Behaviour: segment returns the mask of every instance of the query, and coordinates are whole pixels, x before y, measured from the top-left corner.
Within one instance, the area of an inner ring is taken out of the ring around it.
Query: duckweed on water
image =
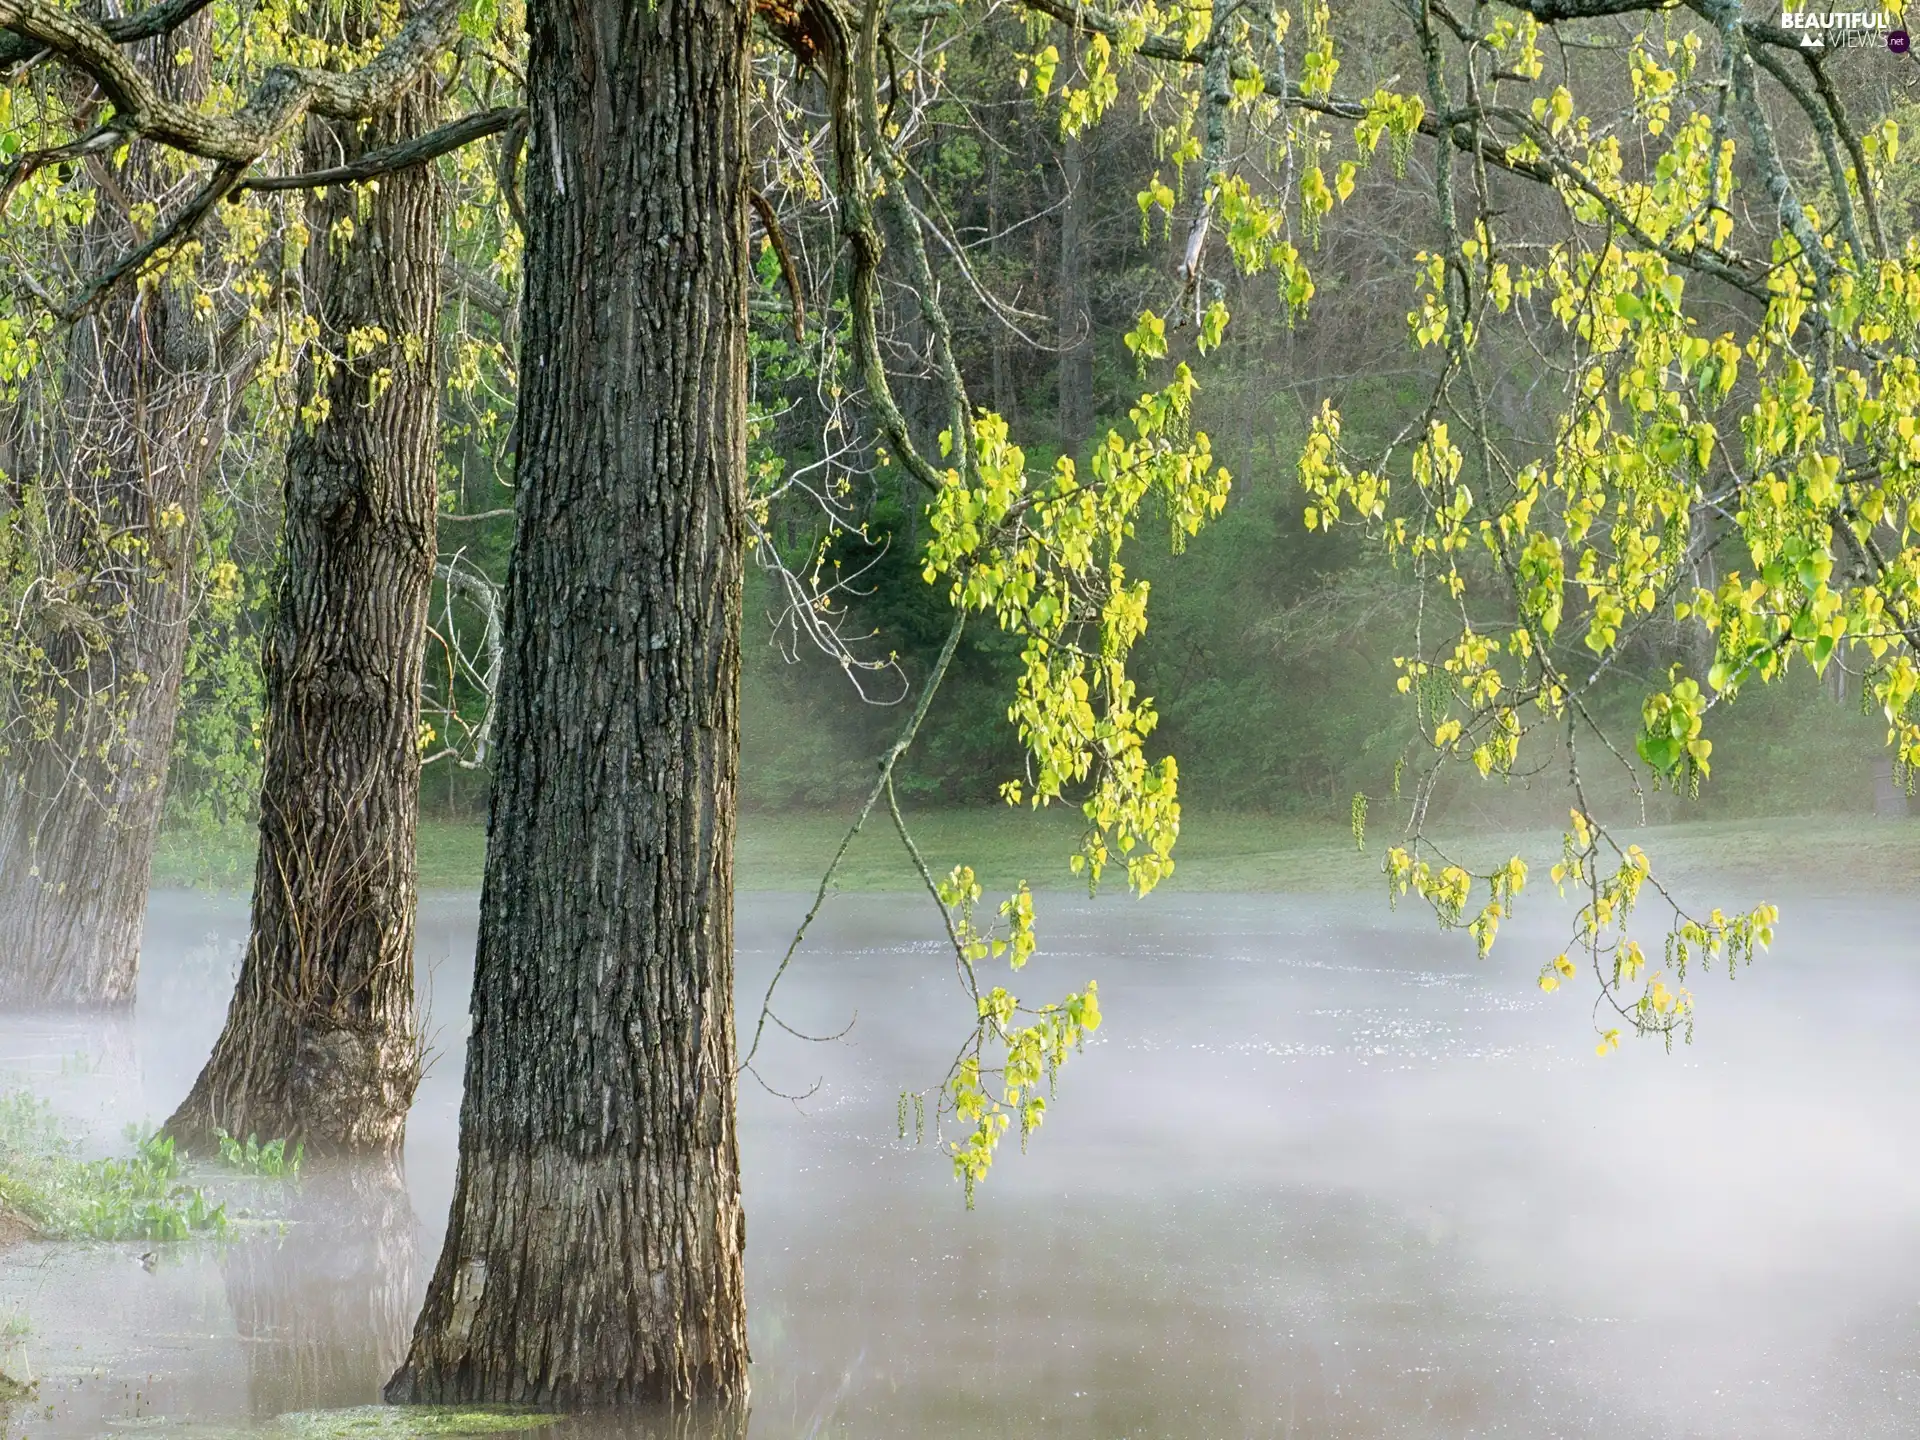
[[[553,1424],[562,1417],[549,1413],[454,1407],[369,1406],[351,1409],[305,1412],[281,1416],[267,1433],[279,1440],[384,1440],[428,1440],[432,1437],[478,1436],[539,1429]]]
[[[477,1407],[388,1406],[372,1405],[342,1409],[299,1412],[283,1415],[256,1427],[236,1428],[218,1425],[157,1423],[141,1431],[168,1440],[451,1440],[543,1429],[565,1418],[557,1414]]]
[[[24,1090],[0,1096],[0,1199],[51,1238],[111,1240],[183,1240],[195,1234],[223,1234],[228,1224],[224,1206],[210,1201],[200,1188],[180,1183],[181,1161],[170,1138],[129,1134],[134,1149],[128,1157],[87,1162],[78,1158],[76,1143],[46,1103]]]

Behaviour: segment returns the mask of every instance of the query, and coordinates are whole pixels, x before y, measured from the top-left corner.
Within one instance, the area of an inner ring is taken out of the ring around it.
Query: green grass
[[[1920,884],[1920,823],[1831,816],[1683,823],[1631,832],[1651,855],[1657,876],[1676,881],[1720,877],[1803,892],[1844,893],[1912,889]],[[1377,820],[1361,853],[1345,826],[1261,815],[1189,813],[1185,820],[1169,890],[1227,892],[1346,892],[1380,885],[1380,856],[1391,831]],[[1077,815],[1060,808],[1040,813],[986,808],[928,812],[910,817],[911,828],[930,869],[939,877],[961,862],[972,865],[990,895],[1025,879],[1037,889],[1079,889],[1065,862],[1076,847]],[[848,812],[745,817],[737,857],[738,886],[744,891],[812,890],[850,821]],[[154,882],[243,891],[251,884],[254,832],[239,829],[216,836],[163,836]],[[850,849],[835,881],[839,890],[872,892],[912,890],[920,883],[888,819],[877,812]],[[423,822],[420,831],[421,887],[431,890],[478,888],[485,851],[481,826]],[[1482,866],[1518,852],[1539,872],[1558,858],[1558,831],[1531,829],[1511,832],[1465,831],[1452,836],[1464,861]],[[1118,869],[1109,872],[1110,884],[1124,882]]]

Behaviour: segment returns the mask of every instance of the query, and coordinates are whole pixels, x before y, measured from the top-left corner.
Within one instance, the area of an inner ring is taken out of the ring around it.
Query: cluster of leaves
[[[1026,774],[1001,786],[1005,801],[1040,808],[1083,788],[1084,837],[1070,867],[1094,889],[1117,851],[1132,891],[1143,896],[1171,873],[1180,817],[1176,763],[1171,755],[1150,761],[1145,748],[1158,716],[1127,671],[1128,656],[1146,628],[1149,584],[1129,577],[1124,557],[1149,496],[1158,502],[1175,552],[1225,505],[1231,477],[1214,462],[1207,435],[1189,425],[1197,379],[1183,362],[1165,387],[1141,396],[1130,412],[1131,434],[1111,429],[1093,449],[1084,476],[1070,455],[1035,476],[1001,415],[982,409],[970,425],[973,453],[948,469],[929,506],[923,579],[947,583],[950,602],[963,613],[986,613],[1021,644],[1021,670],[1008,711],[1026,753]],[[1018,972],[1034,951],[1032,895],[1024,884],[999,910],[1006,934],[980,928],[974,916],[981,892],[970,867],[960,866],[935,888],[978,1023],[943,1087],[941,1110],[971,1129],[948,1147],[969,1208],[1005,1133],[1017,1122],[1023,1147],[1042,1119],[1061,1064],[1101,1024],[1096,981],[1058,1002],[1028,1009],[1002,984],[982,991],[975,966],[1002,957]],[[1128,343],[1143,360],[1165,356],[1164,326],[1148,314]],[[952,457],[956,437],[941,434],[942,455]],[[1217,344],[1222,315],[1208,333]]]
[[[1080,807],[1089,823],[1073,868],[1095,886],[1117,849],[1135,893],[1145,894],[1170,872],[1178,826],[1177,769],[1171,756],[1149,761],[1144,745],[1158,718],[1127,673],[1127,657],[1147,625],[1148,584],[1128,577],[1122,553],[1150,493],[1167,513],[1176,548],[1224,506],[1230,477],[1213,463],[1207,436],[1186,426],[1197,381],[1183,363],[1168,386],[1142,397],[1131,413],[1132,435],[1112,430],[1093,452],[1086,481],[1070,457],[1060,457],[1050,474],[1035,479],[1000,416],[983,411],[973,426],[976,450],[966,476],[956,467],[932,502],[924,574],[929,583],[946,578],[956,607],[992,614],[1000,628],[1021,637],[1023,669],[1009,713],[1027,750],[1027,775],[1002,787],[1008,802],[1046,806],[1083,783],[1091,791]]]
[[[1578,762],[1583,737],[1650,784],[1695,793],[1712,771],[1708,716],[1750,684],[1845,662],[1883,715],[1897,761],[1920,763],[1914,621],[1920,618],[1920,427],[1920,239],[1888,237],[1872,204],[1899,148],[1896,123],[1853,134],[1816,58],[1806,62],[1823,103],[1737,18],[1716,29],[1663,18],[1630,35],[1631,113],[1603,118],[1581,111],[1568,87],[1538,85],[1539,67],[1510,63],[1514,30],[1427,31],[1430,104],[1449,104],[1445,73],[1477,97],[1456,123],[1472,128],[1470,176],[1440,149],[1436,196],[1449,244],[1423,255],[1410,331],[1438,374],[1430,405],[1392,448],[1367,462],[1347,455],[1335,406],[1323,407],[1299,462],[1311,526],[1364,525],[1423,585],[1423,646],[1401,662],[1400,690],[1412,696],[1429,749],[1411,844],[1388,853],[1389,880],[1428,899],[1443,924],[1469,924],[1485,949],[1525,875],[1518,858],[1486,875],[1420,857],[1422,798],[1447,762],[1466,759],[1483,778],[1528,775],[1521,742],[1538,733],[1544,763],[1565,764],[1576,801],[1555,880],[1584,890],[1573,939],[1591,958],[1604,1001],[1636,1030],[1671,1036],[1691,1025],[1691,999],[1679,984],[1689,957],[1748,958],[1771,937],[1774,907],[1695,918],[1654,881],[1647,855],[1617,842],[1597,815]],[[1667,678],[1643,698],[1633,766],[1595,715],[1595,690],[1622,667],[1658,656],[1657,625],[1682,635],[1691,623],[1702,639],[1658,658]],[[1564,405],[1537,436],[1497,422],[1491,397],[1508,357],[1520,356],[1561,386]],[[1546,180],[1563,209],[1563,239],[1501,234],[1501,193],[1487,161]],[[1757,83],[1764,67],[1829,143],[1812,178],[1787,164]],[[1666,966],[1652,972],[1624,920],[1649,883],[1670,905]],[[1574,973],[1564,954],[1541,972],[1547,990]],[[1757,182],[1771,198],[1749,212],[1738,192]],[[1735,216],[1762,211],[1777,223],[1740,230]],[[1534,90],[1527,104],[1505,98],[1516,85]]]
[[[275,1179],[298,1177],[304,1158],[304,1144],[296,1143],[290,1153],[284,1138],[262,1144],[256,1135],[249,1134],[244,1141],[238,1140],[223,1129],[216,1129],[214,1133],[221,1163],[243,1173]]]
[[[976,968],[983,963],[1004,959],[1015,973],[1022,969],[1036,949],[1032,894],[1024,884],[999,907],[999,926],[981,927],[976,917],[982,890],[969,866],[958,866],[937,887],[966,987],[974,999],[978,1023],[944,1084],[938,1113],[950,1112],[968,1132],[946,1145],[971,1209],[976,1184],[987,1176],[1002,1136],[1017,1123],[1022,1149],[1042,1121],[1061,1066],[1101,1024],[1096,981],[1056,1002],[1029,1008],[1001,984],[982,991]],[[901,1137],[905,1139],[909,1104],[914,1112],[916,1141],[924,1134],[924,1096],[902,1094],[899,1119]]]

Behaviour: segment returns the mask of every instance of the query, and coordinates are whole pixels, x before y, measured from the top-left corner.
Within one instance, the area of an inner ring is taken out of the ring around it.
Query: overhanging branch
[[[426,133],[364,155],[347,164],[289,176],[259,176],[246,179],[235,187],[235,193],[250,191],[277,191],[320,188],[340,184],[363,182],[423,164],[479,139],[507,130],[526,117],[522,107],[498,107],[470,115]]]
[[[289,127],[310,111],[337,119],[361,119],[386,107],[450,39],[457,19],[459,0],[427,0],[372,60],[357,70],[341,73],[310,67],[276,66],[266,72],[243,107],[226,114],[207,114],[161,95],[136,60],[128,56],[105,28],[46,0],[0,0],[0,27],[91,77],[114,109],[113,127],[224,165],[252,166]]]
[[[168,0],[162,4],[151,6],[131,16],[107,18],[100,23],[100,31],[116,44],[128,44],[168,34],[210,4],[212,0]],[[17,33],[0,33],[0,69],[32,58],[49,48]]]

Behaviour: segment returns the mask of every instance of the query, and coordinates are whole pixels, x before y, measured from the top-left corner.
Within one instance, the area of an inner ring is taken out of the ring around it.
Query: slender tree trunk
[[[528,215],[516,532],[457,1179],[447,1236],[407,1360],[387,1388],[392,1401],[499,1401],[574,1408],[745,1395],[744,1229],[735,1128],[732,919],[745,453],[746,224],[743,156],[749,8],[742,0],[584,0],[577,5],[530,6]]]
[[[991,313],[986,318],[990,338],[990,379],[994,410],[1011,424],[1018,423],[1013,408],[1015,404],[1011,354],[1012,336],[1008,326]],[[1001,238],[1001,162],[998,145],[989,142],[986,159],[987,176],[988,252],[996,280],[1002,243]]]
[[[214,1130],[304,1141],[314,1151],[398,1152],[419,1073],[413,973],[422,660],[435,557],[438,261],[443,197],[434,168],[426,165],[383,178],[376,187],[337,186],[309,200],[305,278],[320,331],[302,366],[302,410],[288,449],[283,552],[274,625],[264,648],[268,731],[251,936],[223,1034],[168,1130],[193,1144]],[[306,128],[304,164],[317,170],[430,129],[436,85],[428,75],[388,112],[363,124],[312,119]],[[373,28],[356,7],[357,29]]]
[[[1069,135],[1062,142],[1062,176],[1066,191],[1062,211],[1058,280],[1057,342],[1061,348],[1058,376],[1058,411],[1062,452],[1077,457],[1091,434],[1092,424],[1092,351],[1090,305],[1086,258],[1085,221],[1090,202],[1085,177],[1084,143],[1079,135]]]
[[[47,659],[32,673],[11,675],[0,703],[0,1006],[118,1005],[131,1002],[180,691],[192,590],[192,550],[202,493],[238,383],[220,369],[212,327],[193,307],[201,276],[181,275],[155,283],[123,286],[69,334],[50,414],[10,443],[18,493],[44,505],[45,531],[29,617]],[[81,273],[97,273],[146,237],[140,206],[172,204],[185,181],[151,146],[135,145],[123,160],[89,159],[103,183],[73,261]],[[191,102],[205,91],[209,18],[203,15],[170,37],[135,46],[133,58],[169,98]],[[173,57],[183,47],[197,58],[182,66]]]

